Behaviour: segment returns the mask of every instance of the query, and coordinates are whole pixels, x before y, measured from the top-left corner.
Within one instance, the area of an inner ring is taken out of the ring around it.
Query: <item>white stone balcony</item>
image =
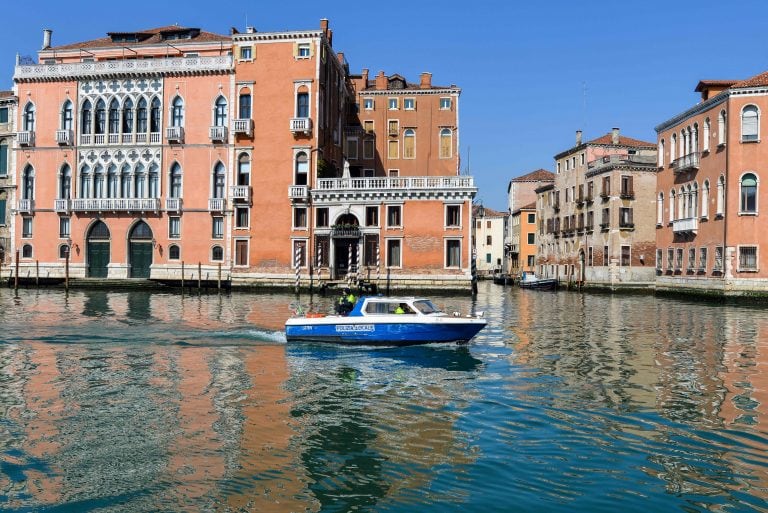
[[[32,213],[34,208],[34,200],[30,199],[18,199],[18,206],[17,210],[21,213]]]
[[[290,121],[290,131],[295,134],[298,133],[303,133],[307,134],[311,133],[312,129],[312,119],[307,117],[300,118],[292,118]]]
[[[230,71],[233,67],[233,58],[230,54],[220,56],[184,57],[157,58],[153,59],[127,59],[121,60],[57,64],[19,64],[14,68],[14,81],[52,80],[109,78],[115,77],[175,74],[190,75],[201,72],[222,71]]]
[[[70,211],[70,199],[54,199],[54,210],[58,213],[66,213]]]
[[[696,233],[698,228],[698,219],[694,217],[690,218],[678,219],[673,221],[673,233]]]
[[[247,185],[234,185],[230,187],[230,196],[234,201],[251,202],[251,187]]]
[[[22,131],[17,133],[17,141],[20,146],[33,146],[34,144],[35,135],[34,131]]]
[[[72,145],[74,140],[73,131],[69,129],[64,129],[60,130],[56,130],[55,135],[56,140],[57,144],[69,146]]]
[[[335,201],[354,199],[413,199],[446,198],[461,200],[471,199],[477,191],[472,176],[414,176],[412,177],[383,177],[318,179],[315,188],[311,190],[312,200],[331,200]]]
[[[166,211],[173,212],[177,212],[181,211],[182,205],[182,198],[165,198],[165,207]]]
[[[180,126],[173,126],[171,127],[166,127],[166,139],[170,142],[184,143],[184,128]]]
[[[102,211],[158,211],[160,206],[160,200],[157,198],[79,198],[71,200],[71,211],[77,211],[88,212],[93,211],[97,212]]]
[[[290,185],[289,188],[289,199],[296,200],[301,200],[306,201],[308,198],[308,187],[300,185]]]
[[[672,166],[675,172],[679,173],[691,170],[695,170],[699,169],[700,157],[700,153],[694,152],[679,158],[672,162]]]
[[[223,126],[210,126],[209,133],[211,141],[223,142],[227,142],[227,127]]]
[[[209,198],[208,207],[209,212],[223,212],[226,207],[226,199],[222,198]]]
[[[236,134],[243,134],[251,137],[253,130],[253,120],[249,118],[245,119],[233,119],[233,132]]]

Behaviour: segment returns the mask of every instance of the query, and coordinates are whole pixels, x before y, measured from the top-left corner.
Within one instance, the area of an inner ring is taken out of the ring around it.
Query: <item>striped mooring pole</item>
[[[322,263],[322,246],[323,245],[318,242],[317,247],[317,266],[318,280],[320,280],[321,269]]]
[[[472,251],[471,266],[471,289],[472,295],[477,295],[478,291],[477,281],[477,277],[476,260],[477,252],[474,247]]]
[[[298,295],[299,290],[300,276],[300,268],[301,246],[297,244],[295,252],[295,258],[294,262],[295,266],[295,291]]]
[[[359,243],[356,247],[356,261],[355,274],[354,278],[356,283],[359,284],[360,276],[361,251],[361,246],[363,246]]]
[[[352,244],[349,244],[348,249],[348,261],[347,274],[346,278],[347,278],[348,285],[351,286],[352,280],[352,267],[353,261],[352,248]]]
[[[377,285],[379,284],[381,271],[380,258],[380,247],[379,242],[377,242],[376,251],[376,257],[377,273],[376,277]]]

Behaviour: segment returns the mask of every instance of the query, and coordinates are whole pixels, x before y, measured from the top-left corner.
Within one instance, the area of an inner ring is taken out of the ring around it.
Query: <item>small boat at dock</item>
[[[328,315],[313,313],[289,318],[285,324],[287,341],[309,341],[356,345],[392,345],[399,346],[434,343],[466,343],[488,324],[482,312],[475,315],[448,314],[439,310],[428,298],[404,297],[397,298],[377,296],[364,296],[357,301],[348,315]]]
[[[540,278],[532,273],[525,273],[519,282],[519,286],[522,288],[544,290],[556,290],[559,284],[558,279],[554,278]]]

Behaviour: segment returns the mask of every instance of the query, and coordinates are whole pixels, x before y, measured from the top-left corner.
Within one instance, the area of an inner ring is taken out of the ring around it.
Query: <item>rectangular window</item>
[[[223,239],[224,231],[224,218],[219,216],[212,217],[212,239]]]
[[[388,101],[388,106],[389,110],[397,110],[398,108],[398,98],[389,98]]]
[[[378,265],[377,257],[378,245],[378,240],[379,240],[377,235],[365,235],[364,240],[364,246],[363,265],[368,266],[376,266]],[[379,254],[378,258],[380,258]]]
[[[461,227],[461,205],[447,205],[445,211],[445,223],[446,227]]]
[[[531,244],[535,244],[535,233],[528,233],[527,236],[527,243],[533,245]]]
[[[491,229],[491,221],[487,221],[486,224],[486,228]]]
[[[3,199],[0,199],[0,226],[5,226],[6,224],[6,209],[7,201],[5,198],[1,198]]]
[[[625,199],[629,199],[634,197],[633,180],[632,176],[621,176],[621,189],[620,193],[621,197]]]
[[[302,267],[307,267],[307,240],[293,240],[292,265],[293,268]]]
[[[303,58],[309,58],[311,55],[311,50],[310,43],[299,43],[298,46],[298,57]]]
[[[747,271],[752,272],[758,270],[757,261],[757,246],[739,246],[738,249],[739,258],[738,256],[739,267],[738,271]]]
[[[533,268],[533,267],[535,264],[535,256],[533,255],[528,255],[527,260],[527,264],[529,268]]]
[[[713,271],[722,272],[723,268],[723,247],[715,247],[715,256],[713,268]]]
[[[240,47],[240,60],[252,60],[252,47],[250,46],[242,46],[244,47]]]
[[[316,220],[315,220],[317,228],[327,228],[329,225],[329,209],[326,207],[316,208]]]
[[[350,160],[358,160],[358,138],[347,138],[347,158]]]
[[[703,247],[699,249],[699,263],[698,270],[704,272],[706,271],[707,265],[707,247]]]
[[[631,266],[631,246],[627,245],[621,245],[621,266]]]
[[[602,211],[602,215],[601,226],[603,228],[608,228],[610,224],[610,209],[605,207]]]
[[[403,208],[399,205],[388,205],[387,208],[387,227],[402,227],[401,208]]]
[[[374,133],[374,121],[372,120],[367,120],[363,121],[363,128],[366,133],[370,134]]]
[[[391,177],[398,177],[399,175],[399,170],[397,169],[389,169],[388,172],[388,176]]]
[[[387,267],[401,267],[402,263],[401,256],[401,240],[397,239],[388,239],[386,242],[386,249],[387,247],[386,256],[387,257],[386,264]]]
[[[8,108],[6,107],[0,107],[0,124],[4,124],[8,123],[9,113]]]
[[[445,97],[441,98],[440,99],[440,110],[450,110],[451,108],[451,98]]]
[[[446,242],[446,268],[461,268],[461,240],[453,239],[447,239]]]
[[[397,139],[392,140],[388,141],[388,158],[391,159],[396,159],[398,158],[399,148],[399,144]]]
[[[372,98],[364,98],[363,101],[363,106],[364,110],[374,110],[374,99]]]
[[[689,248],[688,255],[688,265],[687,269],[692,272],[695,267],[696,257],[696,252],[695,248]]]
[[[370,178],[374,177],[375,176],[375,172],[374,169],[368,168],[364,168],[363,171],[363,177]]]
[[[171,216],[167,219],[169,219],[169,239],[176,239],[180,238],[180,224],[181,218],[177,216]]]
[[[328,267],[330,259],[329,257],[330,239],[328,236],[317,236],[316,239],[316,261],[318,267]]]
[[[490,246],[491,244],[492,246],[492,237],[491,235],[487,235],[486,238],[486,245]]]
[[[363,142],[363,159],[370,160],[374,159],[375,153],[375,141],[369,138],[365,138]]]
[[[677,248],[676,251],[675,266],[675,270],[678,271],[682,270],[683,264],[683,249],[681,248]]]
[[[367,206],[366,209],[366,226],[375,227],[379,225],[378,215],[379,211],[378,207],[374,206]]]
[[[609,246],[604,246],[603,256],[604,262],[604,266],[608,266],[609,264]]]
[[[8,150],[9,146],[0,142],[0,176],[6,176],[8,171]]]
[[[415,99],[411,98],[405,98],[404,101],[404,109],[407,110],[415,110]]]
[[[70,235],[70,217],[59,217],[59,238],[68,238]]]
[[[246,207],[237,207],[235,210],[235,228],[248,228],[249,224],[249,209]]]
[[[397,120],[389,120],[388,123],[388,134],[391,136],[395,136],[399,135],[399,121]]]
[[[655,266],[657,271],[661,271],[663,267],[663,250],[661,249],[657,249],[656,252],[656,259]]]
[[[241,94],[239,97],[239,119],[249,119],[251,116],[251,94]]]
[[[593,247],[589,245],[587,253],[587,266],[593,266]]]
[[[32,217],[26,216],[22,218],[22,238],[32,238]]]
[[[249,248],[248,240],[235,240],[235,266],[248,266],[248,246]]]
[[[307,209],[304,207],[295,207],[294,210],[294,217],[293,215],[294,223],[294,228],[300,228],[302,229],[307,228]]]
[[[492,254],[490,253],[486,253],[486,263],[490,264],[492,261]]]
[[[605,177],[602,181],[602,188],[601,197],[606,198],[610,196],[611,187],[610,186],[610,177]]]
[[[668,248],[667,253],[667,268],[670,272],[673,268],[674,262],[674,251],[672,248]]]
[[[535,214],[533,213],[528,213],[527,218],[528,225],[529,224],[535,224]]]
[[[619,226],[623,228],[630,228],[634,227],[633,218],[633,209],[631,208],[620,207],[619,212],[620,217],[619,222]]]

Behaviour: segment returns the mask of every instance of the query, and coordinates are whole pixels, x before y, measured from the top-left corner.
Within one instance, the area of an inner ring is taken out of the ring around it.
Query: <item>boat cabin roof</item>
[[[357,301],[349,315],[353,316],[390,315],[403,313],[406,314],[426,314],[440,312],[429,299],[418,297],[395,297],[363,296]],[[399,308],[402,312],[398,311]]]

